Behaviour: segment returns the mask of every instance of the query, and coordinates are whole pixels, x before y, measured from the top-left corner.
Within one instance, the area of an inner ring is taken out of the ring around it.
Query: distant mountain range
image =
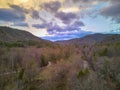
[[[60,41],[54,42],[48,41],[37,37],[28,32],[20,30],[10,28],[6,27],[0,27],[0,78],[1,90],[55,90],[120,90],[120,39],[120,35],[118,34],[99,34],[101,33],[87,35],[81,38],[77,38],[69,40]]]
[[[57,41],[54,43],[63,44],[67,44],[67,45],[71,44],[75,45],[73,44],[78,45],[83,45],[87,44],[91,45],[97,43],[107,43],[120,42],[120,34],[103,34],[97,33],[95,34],[90,34],[85,36],[81,38],[70,39],[70,40]],[[30,33],[26,31],[19,30],[7,27],[0,27],[0,42],[3,41],[11,42],[11,41],[15,42],[16,41],[32,41],[30,40],[35,41],[37,41],[41,43],[42,44],[52,44],[50,43],[54,44],[53,42],[46,40],[40,38],[35,36]]]
[[[75,38],[80,38],[90,34],[93,34],[93,32],[87,31],[79,30],[79,32],[70,32],[72,31],[65,33],[67,32],[59,33],[58,33],[52,36],[45,36],[41,38],[43,38],[47,40],[56,41],[65,40],[69,40]]]
[[[120,42],[120,34],[105,34],[95,33],[97,34],[92,34],[85,36],[81,38],[77,38],[69,40],[57,41],[57,43],[62,44],[67,44],[67,45],[71,44],[84,45],[88,44],[91,45],[97,43],[107,43]]]

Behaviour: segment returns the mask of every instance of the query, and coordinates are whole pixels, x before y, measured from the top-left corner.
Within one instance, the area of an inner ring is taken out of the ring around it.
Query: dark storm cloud
[[[19,12],[12,9],[0,9],[0,20],[8,22],[9,21],[10,22],[23,21],[25,20],[25,14],[23,13],[19,13]]]
[[[21,23],[13,23],[15,24],[11,26],[19,26],[24,27],[28,27],[28,24],[24,22],[23,23],[19,22]]]
[[[76,19],[77,17],[78,16],[74,13],[69,13],[59,12],[57,13],[56,13],[55,17],[56,17],[62,20],[64,24],[70,24],[72,20]]]
[[[53,2],[45,3],[41,6],[41,7],[45,9],[45,10],[53,13],[57,12],[60,7],[61,7],[61,3],[58,1],[51,1]]]

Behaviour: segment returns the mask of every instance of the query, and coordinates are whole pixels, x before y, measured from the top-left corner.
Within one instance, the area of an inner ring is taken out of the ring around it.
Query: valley
[[[39,38],[27,32],[6,27],[0,27],[0,90],[120,90],[120,71],[119,67],[120,65],[120,35],[118,34],[94,34],[88,35],[84,37],[70,40],[53,42]]]

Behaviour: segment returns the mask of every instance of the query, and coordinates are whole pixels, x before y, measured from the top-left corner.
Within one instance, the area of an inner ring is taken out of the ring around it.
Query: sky
[[[19,29],[21,30],[25,30],[39,37],[53,41],[60,40],[65,40],[74,38],[78,38],[84,36],[88,34],[95,33],[120,33],[120,0],[0,0],[0,26],[6,26]]]

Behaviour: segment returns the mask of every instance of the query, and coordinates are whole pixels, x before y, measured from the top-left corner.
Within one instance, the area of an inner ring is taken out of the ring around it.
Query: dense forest
[[[38,38],[27,32],[22,31],[9,28],[5,27],[0,27],[0,90],[120,90],[120,68],[119,70],[120,62],[120,35],[104,34],[94,34],[86,36],[82,38],[66,41],[52,42],[41,39]]]

